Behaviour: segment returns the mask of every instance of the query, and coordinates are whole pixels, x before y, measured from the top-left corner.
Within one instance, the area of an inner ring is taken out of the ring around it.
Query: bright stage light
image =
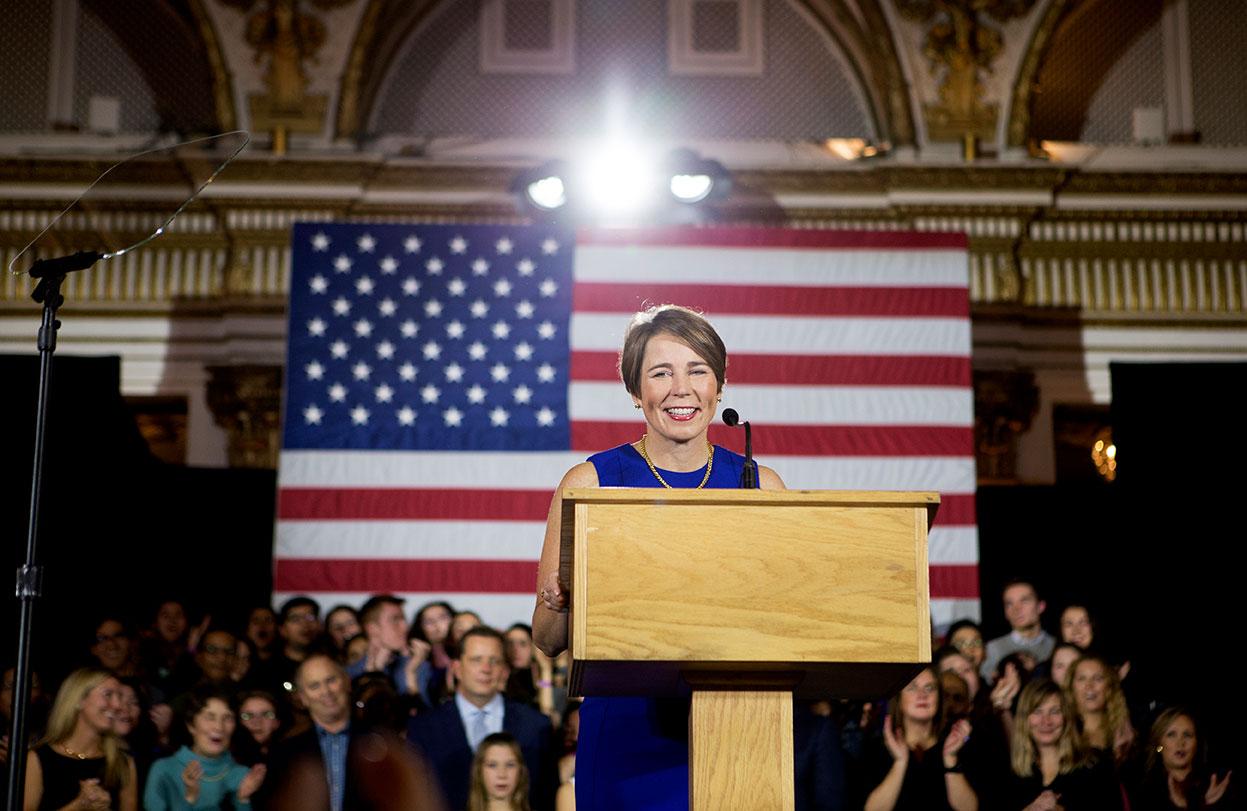
[[[567,198],[564,180],[556,174],[535,180],[526,186],[525,193],[532,204],[543,210],[550,211],[560,208],[567,203]]]
[[[714,179],[708,174],[676,174],[671,177],[669,187],[672,195],[679,201],[685,203],[695,203],[700,202],[708,197],[714,186]]]
[[[590,205],[599,212],[613,216],[637,214],[653,202],[657,185],[655,169],[648,155],[630,142],[613,142],[583,162],[582,184]]]

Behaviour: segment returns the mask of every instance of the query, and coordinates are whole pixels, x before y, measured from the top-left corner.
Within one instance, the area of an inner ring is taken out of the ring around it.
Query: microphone
[[[751,427],[749,421],[744,421],[745,437],[745,463],[740,480],[740,488],[745,489],[755,489],[759,486],[755,463],[752,456]],[[723,411],[722,418],[724,423],[730,427],[735,427],[742,422],[736,409],[728,408]]]

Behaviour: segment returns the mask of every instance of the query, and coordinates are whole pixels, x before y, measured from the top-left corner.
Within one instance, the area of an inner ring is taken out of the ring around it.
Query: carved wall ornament
[[[989,139],[994,138],[999,105],[984,102],[983,72],[993,72],[993,63],[1003,49],[1002,32],[989,24],[988,18],[1000,23],[1028,14],[1035,0],[897,0],[897,8],[905,17],[923,24],[930,24],[924,43],[924,53],[929,60],[932,72],[943,74],[939,89],[940,103],[924,105],[924,114],[929,138],[934,141],[958,141],[970,137]]]
[[[265,81],[269,91],[265,94],[254,94],[248,99],[253,129],[273,131],[277,151],[284,151],[286,133],[318,133],[322,131],[329,98],[323,94],[309,94],[305,64],[315,59],[326,38],[326,26],[307,6],[330,9],[347,5],[355,0],[222,0],[227,4],[249,14],[246,31],[247,42],[254,49],[256,63],[267,61]]]
[[[280,419],[282,366],[256,365],[208,366],[207,370],[210,376],[207,388],[208,404],[217,423],[226,430],[228,437],[228,457],[230,467],[275,469],[280,442]]]
[[[1017,439],[1029,429],[1038,409],[1039,392],[1033,372],[1021,370],[976,370],[973,374],[975,406],[975,436],[977,476],[981,483],[1011,483],[1017,481]]]

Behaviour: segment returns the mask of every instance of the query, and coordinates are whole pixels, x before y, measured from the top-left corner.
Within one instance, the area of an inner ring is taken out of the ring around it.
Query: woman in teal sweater
[[[234,761],[228,749],[235,726],[234,714],[225,695],[211,688],[191,692],[186,706],[184,717],[192,742],[169,757],[158,760],[152,766],[145,789],[143,805],[146,811],[185,811],[189,809],[215,809],[249,804],[250,798],[263,782],[266,767],[261,764],[248,769]]]

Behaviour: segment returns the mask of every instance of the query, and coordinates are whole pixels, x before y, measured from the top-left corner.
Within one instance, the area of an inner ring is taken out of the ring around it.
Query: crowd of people
[[[180,602],[163,602],[146,628],[134,629],[121,617],[103,616],[82,648],[83,665],[52,690],[34,677],[25,748],[0,739],[0,761],[27,750],[25,809],[325,808],[548,809],[573,809],[578,701],[566,691],[566,661],[547,658],[534,646],[530,627],[519,622],[502,631],[483,625],[478,615],[435,601],[411,614],[398,596],[376,595],[359,609],[338,605],[323,615],[314,599],[295,597],[274,610],[257,606],[238,629],[215,624],[210,616],[193,626]],[[895,695],[875,702],[801,701],[794,711],[794,773],[798,809],[1029,809],[1223,809],[1239,807],[1232,774],[1212,771],[1198,717],[1185,708],[1131,706],[1130,663],[1104,657],[1093,618],[1083,604],[1063,608],[1056,637],[1041,626],[1046,606],[1031,582],[1007,583],[1001,597],[1011,633],[986,641],[977,623],[965,619],[948,627],[931,662]],[[0,700],[8,729],[13,672],[8,670]]]

